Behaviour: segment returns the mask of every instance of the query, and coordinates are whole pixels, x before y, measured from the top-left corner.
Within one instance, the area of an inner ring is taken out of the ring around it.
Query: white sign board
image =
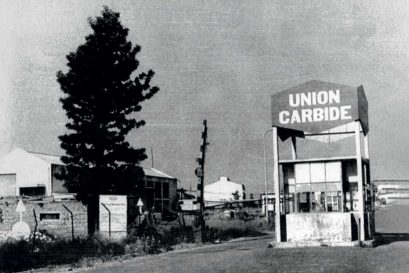
[[[114,238],[122,238],[126,236],[127,232],[127,196],[123,195],[100,195],[99,202],[99,212],[100,232],[105,235],[110,235]]]

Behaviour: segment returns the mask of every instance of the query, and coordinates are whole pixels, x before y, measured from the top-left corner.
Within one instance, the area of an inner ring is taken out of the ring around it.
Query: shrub
[[[11,272],[52,265],[76,263],[84,258],[99,257],[103,259],[125,254],[125,245],[123,242],[103,241],[93,238],[88,239],[78,239],[71,241],[56,239],[52,241],[46,240],[36,240],[34,246],[32,241],[18,240],[11,239],[0,245],[0,271],[5,272]]]
[[[194,241],[194,237],[193,228],[191,227],[172,227],[168,230],[165,230],[163,235],[162,242],[165,248],[170,249],[172,246],[183,243],[193,243]]]
[[[30,265],[34,262],[30,254],[30,244],[26,241],[22,240],[18,241],[13,239],[9,239],[5,243],[0,244],[0,270],[4,272],[12,272],[19,271],[27,269],[26,265]]]

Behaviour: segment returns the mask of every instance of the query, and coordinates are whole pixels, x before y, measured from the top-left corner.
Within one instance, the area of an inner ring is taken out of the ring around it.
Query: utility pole
[[[200,167],[196,168],[195,173],[198,178],[197,193],[197,201],[200,207],[199,212],[199,219],[201,227],[201,236],[202,242],[205,242],[206,236],[205,232],[204,209],[205,204],[204,203],[204,170],[205,160],[206,148],[209,143],[207,141],[207,120],[203,121],[204,128],[202,134],[202,145],[200,146],[200,150],[201,156],[198,158],[196,160]]]
[[[153,149],[154,148],[150,147],[151,153],[151,168],[154,168],[154,162],[153,153]]]

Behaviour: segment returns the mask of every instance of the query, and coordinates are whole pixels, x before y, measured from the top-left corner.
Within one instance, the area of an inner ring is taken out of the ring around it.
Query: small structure
[[[143,201],[145,205],[145,207],[149,209],[154,207],[156,213],[161,213],[164,217],[177,214],[177,178],[171,176],[165,173],[154,168],[144,168],[145,178],[145,197]]]
[[[265,214],[266,212],[266,207],[267,209],[267,210],[270,214],[275,212],[275,193],[273,193],[269,192],[266,199],[266,194],[267,193],[264,193],[260,194],[261,205],[262,209],[262,214]],[[280,199],[281,199],[280,202],[281,210],[282,208],[283,199],[282,201],[283,196],[281,194]],[[267,207],[266,205],[266,201],[267,199]]]
[[[17,148],[4,156],[0,162],[0,196],[50,196],[56,194],[66,194],[68,193],[67,189],[63,186],[63,181],[59,180],[56,175],[64,166],[59,157],[55,156],[25,151],[24,149]]]
[[[311,81],[278,93],[272,96],[273,167],[274,192],[279,193],[284,197],[282,201],[275,197],[275,208],[281,208],[275,213],[276,235],[276,242],[314,243],[330,245],[339,244],[351,245],[355,242],[373,238],[375,228],[374,221],[374,193],[370,178],[370,169],[368,141],[368,109],[366,97],[362,86],[356,88],[344,85],[319,81]],[[334,153],[329,156],[321,157],[311,154],[305,158],[298,158],[296,138],[305,138],[332,143],[350,136],[355,136],[352,155],[341,156]],[[290,139],[291,159],[280,159],[278,141],[279,137],[283,141]]]
[[[220,177],[219,181],[217,181],[208,185],[205,185],[204,190],[204,194],[205,206],[213,206],[228,202],[243,200],[245,197],[245,189],[244,185],[233,182],[227,177]]]

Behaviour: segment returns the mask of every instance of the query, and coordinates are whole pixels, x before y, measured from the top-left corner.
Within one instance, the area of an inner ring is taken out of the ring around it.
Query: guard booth
[[[275,214],[276,242],[300,242],[330,245],[350,245],[373,238],[375,229],[374,212],[374,189],[370,180],[370,166],[368,142],[368,106],[363,86],[355,87],[320,81],[310,81],[272,95],[273,172],[274,192],[285,198],[275,198],[275,208],[280,208]],[[315,146],[302,156],[297,152],[312,141]],[[346,147],[347,154],[339,153],[341,145]],[[286,159],[280,153],[281,148],[287,155]],[[336,149],[330,149],[331,145],[336,145]]]

